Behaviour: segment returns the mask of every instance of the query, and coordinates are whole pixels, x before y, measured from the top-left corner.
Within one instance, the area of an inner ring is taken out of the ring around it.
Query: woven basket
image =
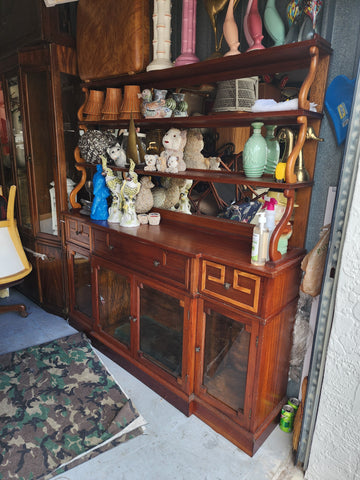
[[[258,91],[259,81],[257,76],[252,77],[222,81],[217,83],[217,91],[213,109],[214,112],[233,111],[250,111],[255,102],[258,98]]]

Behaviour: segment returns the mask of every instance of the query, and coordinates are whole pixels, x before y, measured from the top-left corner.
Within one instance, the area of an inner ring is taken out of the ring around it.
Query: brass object
[[[215,39],[215,50],[209,58],[218,58],[223,56],[220,52],[222,43],[223,33],[218,40],[218,35],[217,16],[225,7],[229,0],[203,0],[206,9],[209,16]],[[234,5],[234,11],[239,1],[239,0],[235,0]]]

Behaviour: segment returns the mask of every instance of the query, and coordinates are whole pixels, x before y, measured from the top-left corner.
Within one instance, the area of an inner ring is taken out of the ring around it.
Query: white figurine
[[[164,151],[161,152],[157,165],[157,170],[165,172],[168,166],[167,163],[168,159],[172,156],[177,157],[178,165],[178,171],[186,171],[186,165],[183,159],[183,153],[186,142],[187,134],[187,130],[180,130],[176,128],[170,128],[165,134],[162,140],[162,143],[164,147]]]
[[[178,173],[178,158],[175,156],[173,155],[169,157],[167,161],[167,165],[166,172],[173,173]]]
[[[114,162],[115,166],[120,167],[124,167],[126,164],[126,153],[122,146],[121,146],[119,142],[117,142],[112,145],[106,149],[106,152],[111,160]]]
[[[156,171],[157,167],[156,168],[158,158],[159,158],[157,154],[145,154],[144,158],[146,165],[144,168],[144,171]]]

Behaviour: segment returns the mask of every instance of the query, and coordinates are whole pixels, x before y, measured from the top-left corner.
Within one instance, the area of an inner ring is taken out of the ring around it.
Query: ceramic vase
[[[267,31],[274,42],[274,46],[278,46],[283,44],[285,39],[285,26],[276,8],[275,0],[267,0],[267,1],[264,13],[264,24]]]
[[[251,124],[253,128],[253,133],[247,141],[244,147],[243,154],[243,166],[246,177],[251,178],[258,178],[262,176],[267,160],[267,145],[265,139],[261,133],[261,129],[264,124],[261,122],[255,122]]]
[[[277,126],[273,125],[268,125],[264,128],[266,128],[266,134],[265,139],[267,146],[267,161],[264,169],[264,173],[274,175],[276,167],[279,161],[280,157],[280,146],[278,141],[274,133]]]
[[[177,66],[195,63],[199,61],[199,59],[195,54],[196,30],[196,12],[197,0],[183,0],[182,11],[182,20],[181,43],[181,54],[175,61],[175,66]]]
[[[88,98],[83,110],[83,114],[85,115],[85,119],[89,121],[101,120],[102,116],[102,109],[104,101],[104,92],[99,90],[90,90]]]
[[[102,120],[116,120],[119,118],[122,101],[122,92],[120,88],[107,88],[106,91],[105,100],[102,109]]]
[[[224,56],[235,55],[240,54],[238,49],[240,44],[239,40],[238,29],[234,16],[234,0],[229,0],[228,8],[223,26],[224,37],[229,47],[229,51]]]
[[[169,68],[174,66],[171,60],[171,0],[154,0],[153,21],[153,29],[154,33],[153,42],[153,59],[146,69],[148,71],[164,69]]]
[[[140,86],[136,85],[124,85],[124,91],[123,100],[119,117],[121,119],[130,119],[131,117],[134,119],[141,119],[141,112],[140,108],[141,104],[141,101],[139,97],[140,93]]]
[[[188,109],[188,105],[185,99],[185,93],[173,93],[172,96],[176,103],[176,105],[173,114],[174,117],[185,117],[188,115],[187,110]]]
[[[249,0],[248,9],[246,14],[244,18],[244,31],[245,29],[245,21],[246,24],[248,35],[250,42],[248,40],[249,47],[247,51],[257,50],[266,48],[261,43],[263,38],[262,31],[262,22],[261,17],[258,10],[258,0]]]

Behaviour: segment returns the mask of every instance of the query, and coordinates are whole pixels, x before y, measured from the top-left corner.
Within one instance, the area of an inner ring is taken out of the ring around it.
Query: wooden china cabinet
[[[298,72],[301,78],[298,110],[256,113],[243,112],[214,114],[182,118],[137,120],[136,125],[144,131],[172,126],[180,128],[199,127],[245,129],[254,121],[298,129],[297,142],[287,162],[285,183],[278,183],[270,176],[253,179],[246,178],[241,171],[188,170],[175,174],[156,172],[156,176],[171,176],[201,181],[282,190],[287,201],[284,215],[272,235],[269,262],[263,267],[253,266],[250,261],[252,225],[197,214],[189,215],[161,209],[161,222],[159,226],[141,225],[132,229],[101,221],[91,221],[89,217],[81,214],[76,198],[86,179],[94,173],[96,167],[77,157],[76,167],[82,172],[82,180],[70,196],[73,209],[64,214],[69,276],[70,322],[85,331],[118,362],[189,416],[193,413],[252,456],[277,423],[280,410],[285,402],[292,331],[301,277],[300,264],[305,253],[303,249],[316,155],[317,142],[304,140],[309,125],[319,134],[331,47],[322,38],[316,37],[310,40],[164,70],[87,82],[83,88],[103,89],[137,83],[142,88],[175,88],[269,73]],[[294,229],[287,253],[282,255],[277,249],[279,238],[290,220]],[[293,167],[301,149],[310,181],[297,182]],[[88,128],[127,128],[127,121],[80,122]],[[317,112],[310,111],[309,102],[317,103]],[[139,164],[138,175],[147,175]]]
[[[0,164],[1,176],[1,183],[8,187],[12,184],[17,185],[17,217],[19,230],[26,254],[33,267],[33,271],[18,288],[24,293],[48,310],[65,316],[67,300],[66,273],[62,242],[62,226],[58,213],[68,208],[68,191],[73,187],[73,180],[77,180],[72,157],[77,140],[76,101],[81,95],[77,73],[75,51],[70,47],[49,43],[21,49],[12,61],[12,68],[2,70],[0,85],[3,99],[1,142],[2,151]]]

